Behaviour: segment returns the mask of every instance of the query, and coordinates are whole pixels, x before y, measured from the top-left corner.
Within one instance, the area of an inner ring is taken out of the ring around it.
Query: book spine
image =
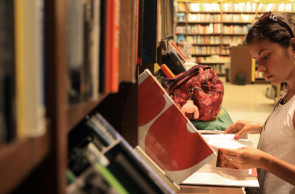
[[[67,63],[69,84],[68,95],[68,103],[72,104],[81,102],[81,89],[83,58],[83,49],[84,42],[83,38],[84,34],[83,23],[83,7],[82,0],[70,0],[69,3],[69,7],[67,15],[68,15],[67,20],[67,57],[68,65]]]
[[[92,0],[92,18],[91,41],[91,52],[90,56],[91,64],[91,78],[92,76],[91,85],[91,99],[93,100],[97,100],[99,95],[99,59],[100,55],[99,51],[100,39],[100,0]]]
[[[43,38],[44,8],[44,4],[43,0],[32,0],[28,3],[27,1],[24,5],[24,31],[25,35],[24,44],[24,52],[25,66],[24,70],[25,84],[25,126],[25,132],[26,136],[37,136],[42,135],[46,132],[45,117],[45,105],[43,102],[44,96],[43,73]]]
[[[173,40],[170,40],[169,43],[181,56],[183,59],[184,60],[186,60],[186,58],[182,51],[180,50]]]
[[[24,137],[25,133],[25,121],[24,114],[25,116],[24,110],[25,112],[24,103],[25,105],[24,98],[25,91],[24,82],[25,78],[24,77],[25,68],[24,51],[24,38],[25,40],[24,33],[24,25],[25,25],[23,20],[24,16],[24,2],[21,0],[15,0],[15,48],[16,75],[16,107],[17,123],[16,121],[17,127],[17,134],[18,138]]]
[[[0,60],[0,145],[15,140],[17,136],[16,131],[16,126],[15,95],[16,91],[15,84],[15,56],[14,43],[15,39],[14,34],[14,1],[0,1],[0,51],[1,55]]]
[[[168,68],[164,63],[161,67],[162,70],[168,78],[175,78],[175,76],[169,68]]]
[[[93,117],[87,121],[87,124],[95,130],[108,144],[109,145],[111,145],[115,140],[115,139],[105,126],[97,119],[97,118]]]
[[[105,53],[106,79],[106,92],[110,92],[113,93],[118,91],[119,89],[119,27],[120,23],[119,21],[120,5],[120,1],[118,0],[108,0],[106,3],[106,36]]]

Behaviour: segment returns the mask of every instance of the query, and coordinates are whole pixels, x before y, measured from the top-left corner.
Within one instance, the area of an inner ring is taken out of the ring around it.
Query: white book
[[[210,162],[205,165],[200,169],[185,180],[182,184],[199,185],[210,185],[223,186],[246,187],[259,187],[257,176],[255,175],[256,169],[236,169],[220,167],[216,167],[217,159],[216,155]],[[235,140],[233,134],[205,134],[201,136],[203,136],[216,152],[217,153],[219,148],[224,148],[237,149],[243,147],[252,147],[252,142],[248,141],[247,139],[243,139]]]

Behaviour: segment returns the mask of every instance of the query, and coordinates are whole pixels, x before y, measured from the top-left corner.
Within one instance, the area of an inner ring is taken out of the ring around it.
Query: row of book
[[[223,33],[226,34],[246,34],[248,31],[248,26],[244,25],[223,25]]]
[[[192,54],[216,54],[221,52],[221,50],[220,46],[197,46],[199,47],[195,46],[192,46],[192,51],[191,49]]]
[[[129,144],[112,126],[100,113],[93,113],[71,131],[69,135],[68,156],[68,167],[67,174],[68,182],[67,193],[153,193],[175,193],[153,169],[149,166],[144,158],[137,153],[143,151],[138,147],[136,152]]]
[[[223,14],[222,17],[222,21],[225,22],[249,22],[249,23],[253,22],[255,18],[255,14]]]
[[[230,50],[226,49],[223,49],[219,46],[192,46],[191,49],[191,54],[194,55],[228,55],[230,54]]]
[[[229,36],[223,35],[222,40],[223,43],[226,44],[234,44],[232,43],[238,44],[242,44],[245,39],[245,36]]]
[[[192,12],[220,12],[220,8],[219,3],[189,3],[188,6],[188,10]]]
[[[204,21],[209,22],[207,21],[214,22],[220,22],[221,20],[221,15],[219,14],[193,14],[189,13],[188,15],[187,13],[187,21],[191,21],[204,22]]]
[[[178,42],[184,41],[192,44],[229,44],[235,42],[239,44],[243,42],[244,40],[244,36],[229,36],[223,35],[222,37],[218,35],[210,35],[206,36],[194,35],[189,35],[185,36],[185,35],[178,34],[177,37]]]
[[[251,23],[255,18],[256,15],[254,14],[213,14],[190,14],[192,13],[187,14],[187,17],[186,17],[185,17],[185,13],[181,12],[176,16],[178,16],[178,20],[179,22],[179,18],[184,18],[180,20],[182,21],[195,22],[247,22]],[[185,18],[186,18],[188,19],[186,20]]]
[[[45,77],[44,64],[44,46],[43,42],[44,38],[44,0],[34,0],[27,2],[20,0],[14,1],[1,1],[0,4],[0,145],[12,142],[17,139],[42,135],[46,132],[45,105],[45,88],[44,81]]]
[[[221,42],[221,37],[219,36],[192,36],[190,35],[186,37],[186,41],[193,44],[195,43],[196,44],[220,44]]]
[[[226,69],[224,65],[225,64],[212,64],[214,65],[210,65],[213,69],[216,74],[219,75],[225,75],[226,73]]]
[[[223,3],[222,5],[222,9],[223,11],[232,12],[255,12],[257,5],[257,3],[253,2],[242,2],[238,3]]]
[[[258,12],[264,12],[268,11],[279,12],[293,12],[291,11],[295,8],[292,9],[292,3],[285,3],[281,2],[283,3],[260,3],[257,8]]]
[[[201,24],[191,25],[187,26],[187,29],[186,29],[188,33],[197,33],[204,34],[221,33],[222,29],[222,24],[214,24],[210,23],[212,24],[206,25]]]
[[[132,72],[135,72],[137,55],[137,19],[137,5],[134,1],[126,2],[122,5],[120,0],[112,0],[108,1],[96,0],[70,0],[68,4],[69,9],[66,14],[66,24],[65,28],[66,34],[67,66],[68,70],[68,100],[70,104],[75,104],[87,101],[97,100],[100,93],[116,93],[119,89],[119,82],[128,81],[135,82],[136,80]]]
[[[246,34],[248,31],[248,26],[246,25],[231,25],[213,24],[206,25],[202,24],[198,24],[194,25],[182,26],[177,26],[176,29],[176,33],[180,34],[181,33],[189,33],[194,34],[192,33],[199,34],[217,34],[222,32],[225,34]]]
[[[0,94],[0,144],[4,144],[18,138],[29,136],[36,136],[44,134],[46,130],[45,115],[45,92],[48,91],[45,87],[45,80],[46,76],[45,67],[45,59],[44,48],[46,47],[44,39],[44,0],[33,0],[29,3],[25,3],[21,0],[13,1],[1,1],[0,18]],[[121,24],[119,20],[121,8],[119,0],[102,1],[98,0],[71,0],[68,5],[69,7],[66,17],[65,36],[66,57],[68,75],[65,79],[67,83],[68,102],[71,104],[98,99],[99,93],[112,93],[118,91],[119,83],[119,59],[126,61],[131,68],[125,68],[134,77],[131,70],[136,68],[136,51],[135,40],[131,39],[133,43],[127,45],[133,55],[128,55],[131,60],[120,57],[119,42],[120,33],[119,28]],[[133,32],[128,32],[133,38],[136,31],[136,22],[134,19]],[[132,12],[128,12],[128,14],[136,14],[135,8]],[[130,39],[125,38],[123,42]]]
[[[292,3],[290,2],[279,2],[275,3],[269,2],[271,3],[253,2],[225,2],[219,1],[223,3],[192,3],[178,2],[177,6],[177,10],[180,12],[184,12],[188,11],[193,12],[221,12],[219,11],[226,12],[256,12],[254,11],[263,12],[269,11],[282,12],[291,12],[292,10]]]
[[[119,27],[120,1],[116,0],[107,1],[93,0],[71,0],[69,3],[69,8],[67,14],[67,42],[67,56],[69,81],[68,94],[68,99],[69,103],[79,103],[84,101],[97,100],[99,93],[110,92],[118,92],[119,74]]]

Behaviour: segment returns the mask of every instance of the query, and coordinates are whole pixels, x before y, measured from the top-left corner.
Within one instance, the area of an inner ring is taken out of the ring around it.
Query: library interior
[[[295,11],[295,0],[123,0],[50,0],[2,0],[0,4],[0,194],[13,193],[83,194],[88,193],[219,193],[241,194],[262,189],[258,167],[247,169],[235,167],[233,154],[229,159],[223,150],[259,149],[260,134],[249,134],[237,139],[234,133],[223,133],[231,125],[244,119],[264,125],[274,110],[288,92],[288,82],[272,83],[259,68],[258,58],[251,55],[246,39],[248,33],[256,23],[263,23],[265,19],[278,24],[287,32],[290,28],[292,36],[295,31],[295,22],[290,26],[275,15],[286,14],[292,15]],[[295,191],[295,184],[281,177],[283,182],[290,184],[290,193]],[[289,137],[295,139],[294,132]]]

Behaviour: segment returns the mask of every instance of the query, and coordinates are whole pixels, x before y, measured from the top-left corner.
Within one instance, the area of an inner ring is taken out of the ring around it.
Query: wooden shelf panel
[[[68,129],[69,131],[83,119],[89,113],[105,98],[108,94],[100,94],[99,99],[95,101],[92,101],[79,104],[75,105],[71,105],[68,110]]]
[[[18,186],[30,173],[30,172],[42,162],[49,153],[50,145],[50,134],[47,129],[47,134],[40,137],[32,138],[27,138],[20,140],[18,140],[10,144],[6,145],[0,147],[0,181],[1,185],[0,189],[0,193],[8,193]]]

